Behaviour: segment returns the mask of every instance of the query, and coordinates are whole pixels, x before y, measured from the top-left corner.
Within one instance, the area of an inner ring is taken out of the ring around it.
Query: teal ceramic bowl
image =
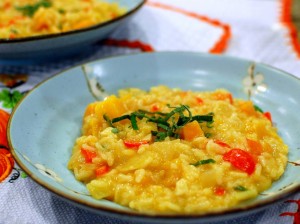
[[[300,118],[297,114],[300,110],[300,80],[286,73],[265,65],[235,58],[205,54],[182,52],[162,52],[160,53],[144,53],[103,59],[72,68],[54,76],[40,84],[27,94],[14,110],[9,123],[8,134],[10,147],[14,157],[19,165],[32,179],[51,192],[80,207],[91,210],[97,213],[134,221],[165,223],[197,223],[201,222],[231,219],[259,211],[300,191],[300,153]],[[74,141],[80,134],[82,118],[86,106],[95,100],[90,90],[86,77],[96,78],[108,94],[115,94],[119,88],[134,87],[142,88],[146,90],[153,86],[161,84],[178,88],[201,91],[219,88],[225,88],[231,91],[235,97],[247,99],[250,95],[255,104],[271,113],[281,136],[289,147],[288,163],[286,171],[280,180],[274,183],[271,188],[253,200],[247,201],[233,208],[219,212],[214,212],[196,215],[161,215],[153,216],[137,212],[106,200],[96,200],[89,196],[85,186],[74,178],[73,174],[67,168],[67,163],[70,157]]]
[[[107,37],[111,33],[128,21],[145,3],[145,0],[105,0],[108,2],[117,3],[122,7],[127,9],[127,12],[123,15],[107,22],[103,23],[79,30],[69,31],[64,33],[43,35],[9,40],[0,38],[0,62],[2,61],[6,63],[18,64],[43,62],[51,60],[51,61],[65,58],[77,56],[81,54],[86,54],[93,50],[93,45]]]

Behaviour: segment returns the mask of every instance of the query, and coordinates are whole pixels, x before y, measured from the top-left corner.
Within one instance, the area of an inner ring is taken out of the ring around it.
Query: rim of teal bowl
[[[96,30],[98,29],[109,25],[122,20],[132,15],[140,9],[146,2],[146,0],[141,0],[141,2],[134,7],[134,8],[122,15],[111,20],[91,26],[81,29],[68,31],[66,32],[51,34],[39,35],[13,39],[1,39],[0,37],[0,46],[2,45],[6,45],[12,43],[26,43],[26,42],[42,40],[46,39],[59,38],[59,37],[82,33],[89,31]]]
[[[171,51],[165,51],[161,52],[132,53],[125,55],[118,55],[110,56],[95,60],[91,60],[87,62],[68,68],[57,73],[41,82],[28,92],[18,103],[14,108],[11,114],[8,125],[7,132],[9,148],[15,160],[22,170],[26,172],[29,177],[31,178],[41,186],[58,196],[71,202],[82,208],[96,212],[109,215],[117,215],[121,217],[124,216],[135,219],[152,219],[157,221],[162,220],[162,221],[183,220],[189,221],[202,219],[208,220],[219,219],[219,216],[229,217],[233,215],[239,217],[246,213],[250,214],[264,209],[273,203],[277,203],[284,200],[300,191],[300,183],[286,190],[282,188],[283,192],[272,196],[252,204],[239,206],[230,208],[224,210],[207,212],[198,214],[151,214],[143,213],[133,210],[125,211],[119,208],[110,208],[104,205],[99,205],[79,199],[75,196],[69,195],[63,191],[57,189],[50,184],[37,177],[27,166],[22,163],[22,161],[17,154],[17,150],[14,149],[12,145],[12,140],[10,134],[10,127],[14,114],[25,99],[34,91],[42,85],[67,71],[90,63],[99,62],[116,58],[128,58],[139,57],[145,55],[159,55],[168,54],[173,55],[184,54],[193,55],[206,58],[222,58],[232,60],[236,63],[243,62],[251,63],[252,62],[269,70],[279,72],[285,77],[294,79],[300,84],[300,78],[297,77],[289,73],[266,64],[232,56],[220,55],[216,55],[198,52],[180,51],[173,52]]]

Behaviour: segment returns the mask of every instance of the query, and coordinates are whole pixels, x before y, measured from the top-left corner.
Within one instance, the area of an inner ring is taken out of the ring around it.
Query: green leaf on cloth
[[[5,108],[10,109],[14,108],[15,106],[23,96],[24,95],[20,92],[16,90],[12,92],[6,89],[3,89],[0,93],[0,102],[2,102],[2,106]]]

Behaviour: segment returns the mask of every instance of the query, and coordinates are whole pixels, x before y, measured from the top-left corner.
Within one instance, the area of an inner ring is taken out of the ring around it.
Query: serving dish
[[[296,124],[300,122],[297,112],[300,108],[297,101],[300,97],[300,80],[293,76],[269,66],[241,59],[207,54],[183,52],[161,52],[159,53],[146,53],[108,58],[87,63],[62,72],[41,83],[28,93],[15,108],[10,119],[8,130],[9,145],[16,161],[20,166],[31,178],[51,192],[63,198],[76,205],[100,214],[106,214],[114,217],[153,223],[195,223],[231,219],[247,215],[264,209],[291,196],[300,190],[300,179],[299,170],[300,158],[298,154],[300,145],[300,127]],[[67,165],[75,139],[80,135],[81,119],[86,106],[95,100],[95,95],[100,99],[106,96],[100,90],[104,89],[106,94],[116,94],[119,88],[134,87],[146,89],[159,84],[177,88],[203,91],[219,88],[225,88],[232,92],[234,97],[246,99],[250,97],[258,106],[272,112],[273,118],[281,136],[289,147],[288,165],[286,171],[280,180],[276,181],[269,190],[262,193],[258,198],[248,201],[228,210],[197,215],[150,215],[137,212],[105,200],[98,201],[89,196],[85,186],[76,180],[71,171],[67,170]],[[97,80],[101,87],[92,93],[93,87],[98,86],[91,80]]]
[[[52,34],[30,37],[6,40],[8,39],[0,39],[0,59],[5,61],[7,64],[8,62],[15,63],[25,61],[27,63],[37,61],[44,61],[65,58],[63,57],[72,56],[92,50],[92,45],[108,36],[112,32],[127,21],[145,4],[145,0],[133,0],[129,1],[125,0],[107,0],[108,2],[117,3],[123,8],[127,10],[125,14],[121,16],[106,22],[86,28],[57,34]]]

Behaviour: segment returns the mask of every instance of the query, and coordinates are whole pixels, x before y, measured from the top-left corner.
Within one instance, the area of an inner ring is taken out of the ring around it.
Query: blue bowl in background
[[[62,33],[37,36],[14,39],[9,40],[5,39],[0,39],[0,62],[3,62],[7,64],[18,64],[44,62],[50,60],[54,60],[61,59],[83,53],[88,53],[88,51],[92,51],[92,45],[106,38],[108,35],[128,21],[132,16],[135,13],[145,4],[146,0],[105,0],[113,3],[115,2],[127,10],[125,14],[109,21],[85,28],[78,30],[70,31]]]

